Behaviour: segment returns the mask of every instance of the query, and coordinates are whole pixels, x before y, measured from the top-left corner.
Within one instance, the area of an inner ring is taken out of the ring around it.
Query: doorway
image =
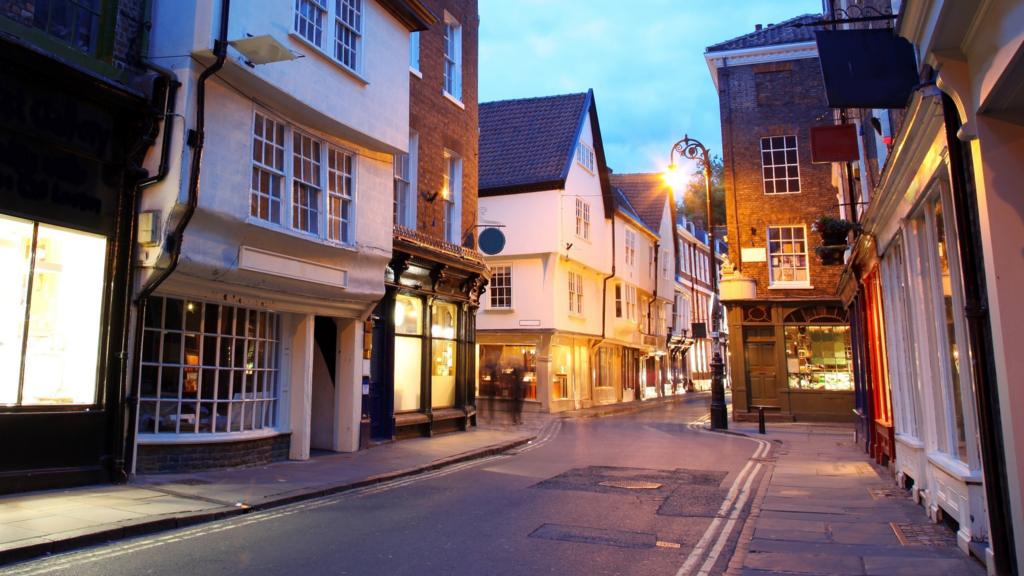
[[[317,316],[314,321],[314,334],[311,413],[310,448],[314,450],[336,450],[335,435],[336,366],[338,339],[338,326],[332,318]]]
[[[777,361],[775,351],[776,347],[774,327],[744,327],[744,353],[746,368],[746,376],[750,397],[750,404],[755,405],[760,404],[777,405]]]

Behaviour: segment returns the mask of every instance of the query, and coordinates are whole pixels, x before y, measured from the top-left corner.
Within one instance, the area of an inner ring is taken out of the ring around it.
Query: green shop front
[[[730,307],[728,315],[731,338],[729,345],[731,373],[733,377],[733,407],[735,420],[757,419],[756,405],[774,407],[783,419],[810,421],[845,421],[853,419],[854,393],[850,329],[846,312],[838,303],[765,303],[738,303]]]

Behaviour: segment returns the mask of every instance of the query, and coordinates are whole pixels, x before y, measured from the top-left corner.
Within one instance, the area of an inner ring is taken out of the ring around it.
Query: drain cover
[[[636,480],[622,479],[624,480],[611,480],[599,482],[599,485],[609,487],[636,490],[655,490],[662,487],[662,484],[653,482]]]

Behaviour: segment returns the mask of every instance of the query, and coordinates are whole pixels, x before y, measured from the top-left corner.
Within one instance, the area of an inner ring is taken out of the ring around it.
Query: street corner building
[[[641,186],[635,194],[645,196],[644,215],[638,213],[625,193],[610,181],[593,92],[582,93],[482,103],[480,109],[480,155],[479,218],[481,225],[500,227],[507,239],[503,251],[486,257],[492,276],[477,318],[479,351],[478,403],[497,413],[507,411],[513,392],[511,379],[518,370],[525,382],[526,411],[556,412],[601,404],[635,401],[663,394],[670,386],[666,373],[668,307],[672,296],[672,223],[667,195],[646,200],[649,190]]]
[[[152,152],[150,163],[167,162],[166,174],[140,194],[138,245],[134,262],[137,285],[131,377],[126,396],[131,445],[131,471],[140,474],[259,464],[282,459],[307,460],[312,450],[353,451],[360,447],[364,383],[369,374],[370,335],[366,323],[385,290],[385,274],[392,257],[391,218],[396,156],[409,152],[409,35],[436,20],[419,1],[347,0],[329,3],[260,1],[183,3],[157,0],[152,3],[147,57],[175,77],[177,97],[168,102],[162,133],[165,159]]]
[[[721,295],[728,309],[729,355],[734,419],[755,418],[754,407],[763,406],[780,411],[782,418],[806,420],[849,420],[853,419],[854,391],[848,313],[835,293],[842,267],[825,256],[835,241],[821,237],[814,224],[823,217],[840,218],[837,193],[831,165],[811,163],[811,133],[814,127],[832,125],[832,112],[825,99],[813,29],[794,25],[820,20],[820,16],[806,15],[757,29],[750,33],[706,48],[705,57],[720,99],[730,261],[734,268],[722,276]]]
[[[167,77],[143,67],[139,50],[146,2],[125,0],[118,2],[87,2],[65,10],[41,2],[5,2],[0,5],[0,192],[0,406],[0,493],[112,480],[124,478],[124,386],[127,303],[131,296],[131,255],[135,231],[134,208],[140,189],[150,181],[142,167],[144,156],[152,144],[170,83]],[[68,17],[76,18],[77,26],[68,27]]]
[[[423,2],[437,19],[428,29],[412,33],[408,71],[410,86],[408,152],[395,158],[393,217],[393,250],[386,272],[386,292],[373,315],[373,357],[366,416],[371,440],[384,440],[462,430],[476,423],[475,375],[476,371],[475,323],[479,300],[491,276],[482,256],[476,249],[478,126],[477,79],[478,12],[476,0],[430,0]]]

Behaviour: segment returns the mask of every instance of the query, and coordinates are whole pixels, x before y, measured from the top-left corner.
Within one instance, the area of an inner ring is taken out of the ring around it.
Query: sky
[[[722,153],[718,100],[704,56],[704,47],[754,31],[755,24],[776,23],[798,15],[821,12],[822,0],[479,0],[480,24],[479,53],[479,102],[570,93],[593,88],[608,165],[617,173],[663,171],[673,143],[687,135],[704,143],[713,155]]]

